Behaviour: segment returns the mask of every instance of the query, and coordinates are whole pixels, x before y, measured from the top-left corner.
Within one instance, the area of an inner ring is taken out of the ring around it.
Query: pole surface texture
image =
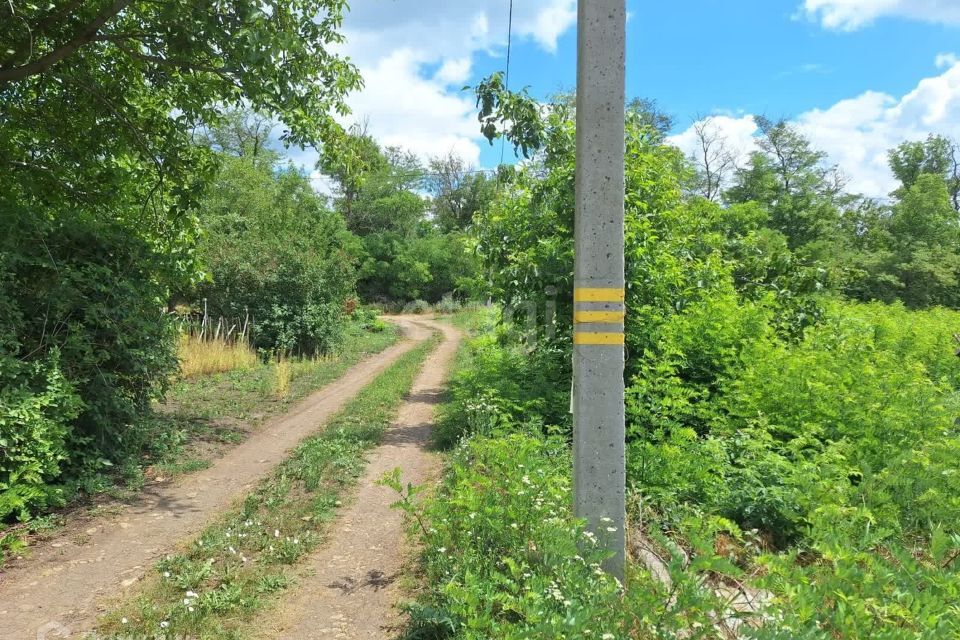
[[[585,519],[598,540],[613,553],[604,569],[623,580],[625,559],[625,442],[624,419],[624,279],[625,29],[626,19],[625,0],[579,0],[576,129],[576,188],[573,389],[572,408],[574,420],[574,506],[577,517]]]

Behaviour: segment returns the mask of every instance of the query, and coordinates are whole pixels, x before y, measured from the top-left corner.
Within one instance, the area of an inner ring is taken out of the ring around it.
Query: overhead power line
[[[509,0],[508,19],[508,30],[506,63],[505,76],[505,89],[509,91],[510,75],[510,69],[512,42],[512,29],[513,7],[513,0]],[[504,161],[505,145],[505,138],[501,135],[501,147],[500,160],[499,164],[502,165]]]

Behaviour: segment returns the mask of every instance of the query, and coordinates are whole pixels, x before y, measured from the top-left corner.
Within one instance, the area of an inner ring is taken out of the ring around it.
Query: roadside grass
[[[258,363],[258,356],[255,350],[245,341],[238,340],[230,342],[222,338],[218,338],[211,340],[204,340],[195,335],[184,333],[178,339],[177,351],[181,374],[186,378],[230,371],[236,369],[246,370],[255,367]]]
[[[241,503],[204,531],[188,547],[158,563],[155,574],[149,577],[139,595],[125,602],[101,620],[98,630],[108,637],[182,637],[232,639],[247,637],[244,629],[275,596],[293,583],[293,566],[319,544],[345,492],[361,474],[365,465],[365,452],[379,442],[429,352],[440,341],[436,335],[401,357],[355,398],[316,435],[303,441],[290,456]]]
[[[382,351],[399,340],[399,329],[392,324],[386,330],[370,331],[358,326],[350,326],[340,352],[334,355],[285,360],[283,364],[257,362],[253,368],[235,370],[177,381],[150,420],[154,422],[152,430],[158,434],[175,434],[156,441],[151,448],[152,476],[170,477],[200,469],[203,462],[215,456],[223,447],[239,443],[254,429],[267,419],[287,411],[292,404],[339,377],[349,368],[365,357]]]
[[[240,443],[264,421],[289,409],[292,404],[337,378],[363,358],[382,351],[400,340],[400,331],[395,325],[383,322],[374,316],[363,323],[352,324],[347,328],[344,342],[338,354],[289,360],[285,396],[278,399],[276,365],[256,360],[253,366],[218,373],[181,378],[174,382],[163,403],[156,404],[152,413],[142,418],[142,425],[137,431],[144,444],[142,457],[117,468],[86,474],[66,488],[66,508],[4,529],[0,524],[0,568],[10,558],[26,555],[33,544],[42,541],[75,520],[77,515],[93,516],[115,502],[133,499],[148,482],[162,482],[209,467],[225,448]]]

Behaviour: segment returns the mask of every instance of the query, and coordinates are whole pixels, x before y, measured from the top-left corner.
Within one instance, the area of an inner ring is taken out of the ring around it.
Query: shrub
[[[3,453],[4,484],[36,486],[99,470],[139,453],[147,437],[141,418],[150,411],[150,401],[162,393],[176,368],[173,326],[160,310],[165,291],[155,275],[163,272],[161,258],[145,243],[117,224],[66,218],[62,220],[18,216],[3,227],[9,232],[0,241],[0,301],[5,312],[0,317],[0,341],[4,354],[0,368],[0,389],[5,435],[29,447],[15,454]],[[41,506],[47,499],[31,490],[31,499],[7,497],[23,518],[33,505]],[[17,449],[21,444],[6,444],[0,450]]]
[[[408,497],[400,502],[412,515],[411,523],[424,544],[422,560],[429,589],[419,601],[406,607],[410,615],[407,638],[459,638],[472,639],[676,637],[714,638],[711,613],[719,609],[719,602],[698,585],[702,577],[693,571],[684,573],[680,553],[670,562],[672,589],[658,582],[640,568],[632,566],[627,583],[630,587],[625,593],[618,582],[600,569],[605,555],[597,535],[590,534],[571,514],[570,451],[565,439],[518,432],[499,432],[491,437],[479,436],[463,441],[453,453],[441,491],[420,511]],[[396,477],[392,486],[403,492]],[[700,563],[715,570],[719,566]]]
[[[257,349],[309,356],[332,351],[342,342],[346,301],[353,296],[355,269],[350,253],[355,242],[339,214],[325,209],[324,201],[313,191],[307,178],[294,170],[275,166],[275,158],[268,153],[252,157],[224,157],[221,171],[201,207],[200,220],[208,233],[201,245],[201,255],[211,271],[211,281],[201,284],[195,295],[207,298],[211,316],[242,317],[248,314],[253,318],[253,346]]]
[[[430,313],[432,309],[431,305],[427,302],[423,300],[417,299],[405,305],[403,309],[403,314],[421,314]]]
[[[506,327],[497,334],[483,335],[469,342],[460,356],[461,362],[450,383],[450,402],[444,406],[434,434],[434,442],[441,447],[450,447],[467,435],[491,433],[495,428],[526,425],[545,431],[569,433],[571,420],[567,411],[569,388],[569,358],[565,349],[555,346],[541,345],[531,351],[514,331]]]
[[[435,305],[435,309],[438,313],[445,314],[451,314],[457,312],[462,308],[462,304],[452,296],[454,295],[448,293],[444,295],[440,301]]]
[[[0,447],[0,522],[13,515],[20,520],[26,520],[37,510],[59,503],[62,492],[55,484],[61,473],[61,465],[71,457],[67,445],[72,421],[77,417],[82,405],[74,387],[64,378],[59,366],[59,351],[53,348],[45,362],[21,362],[14,358],[0,356]]]

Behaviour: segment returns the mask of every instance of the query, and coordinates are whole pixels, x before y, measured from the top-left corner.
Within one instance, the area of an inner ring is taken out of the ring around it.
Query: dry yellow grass
[[[245,342],[228,342],[222,339],[208,340],[202,340],[195,336],[181,333],[178,346],[178,356],[180,360],[182,373],[188,377],[228,371],[236,369],[247,369],[257,365],[258,359],[256,352]]]
[[[285,399],[289,393],[292,376],[292,368],[290,360],[284,356],[278,356],[274,361],[274,391],[275,397],[279,400]]]

